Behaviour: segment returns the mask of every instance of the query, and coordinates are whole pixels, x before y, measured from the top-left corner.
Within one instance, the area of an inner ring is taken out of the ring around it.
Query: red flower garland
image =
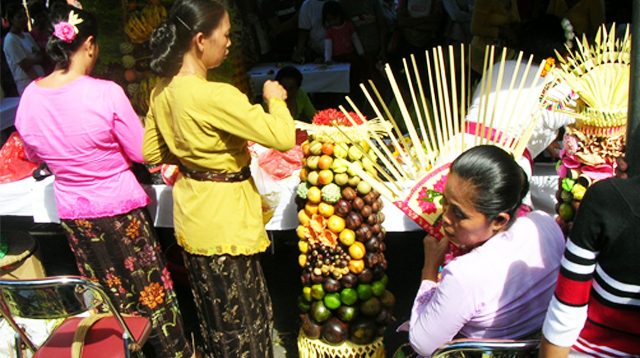
[[[324,110],[318,111],[312,119],[312,123],[315,125],[324,125],[329,126],[334,124],[342,126],[352,126],[351,122],[342,112],[337,110],[333,108],[329,108]],[[360,125],[364,123],[365,118],[361,117],[354,112],[349,112],[349,114],[356,124]]]

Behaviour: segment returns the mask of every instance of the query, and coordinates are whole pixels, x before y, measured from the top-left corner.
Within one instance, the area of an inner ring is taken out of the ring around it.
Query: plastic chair
[[[461,357],[485,357],[489,356],[494,357],[537,357],[540,343],[538,339],[524,340],[511,340],[489,339],[458,339],[449,342],[439,348],[432,354],[432,358]]]
[[[72,352],[75,357],[130,357],[131,352],[141,353],[141,348],[148,338],[151,327],[149,319],[145,317],[131,316],[120,314],[100,285],[79,276],[55,276],[42,279],[26,280],[0,280],[0,313],[15,331],[21,343],[34,353],[33,357],[72,357]],[[55,319],[64,318],[63,322],[54,330],[40,347],[36,347],[21,327],[14,321],[13,316],[32,319]],[[95,314],[95,309],[106,306],[108,314]],[[86,317],[73,317],[86,311],[92,311],[93,315]],[[16,356],[21,358],[21,344],[16,344]]]

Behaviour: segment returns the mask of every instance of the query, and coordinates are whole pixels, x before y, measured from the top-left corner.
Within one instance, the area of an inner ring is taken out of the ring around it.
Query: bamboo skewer
[[[430,150],[430,157],[435,156],[437,153],[435,139],[432,122],[431,114],[432,106],[428,106],[425,96],[421,78],[418,71],[417,66],[415,59],[415,56],[412,55],[412,60],[414,68],[414,72],[416,73],[416,78],[423,110],[425,114],[425,119],[429,133],[429,138],[428,147]],[[429,164],[433,164],[433,160],[432,162]]]
[[[489,124],[484,143],[485,144],[492,140],[499,130],[494,134],[490,129],[494,127],[495,118],[497,114],[497,110],[500,109],[500,94],[502,91],[502,83],[506,58],[507,50],[506,48],[503,48],[499,69],[498,76],[495,87],[495,97],[493,100],[493,106],[490,118]],[[500,119],[498,122],[499,123],[503,122]],[[488,95],[491,96],[491,91]]]
[[[374,139],[380,148],[382,148],[384,155],[379,154],[379,150],[373,144],[368,141],[370,146],[374,152],[385,164],[392,164],[390,168],[389,168],[396,180],[408,180],[408,176],[406,176],[402,166],[398,163],[396,159],[379,136],[375,131],[371,131],[370,134]],[[355,111],[357,115],[361,118],[366,118],[347,95],[346,99],[351,106]],[[341,106],[340,108],[352,124],[352,125],[356,125],[355,122],[348,112]],[[388,160],[383,160],[386,155]]]
[[[390,112],[389,109],[382,99],[382,98],[374,83],[369,79],[369,83],[382,107],[393,126],[394,129],[398,135],[398,139],[399,138],[403,139],[400,142],[404,149],[404,153],[408,156],[410,156],[410,149],[404,139],[404,137],[399,128],[396,122]],[[412,170],[415,175],[415,168],[412,168]]]
[[[441,74],[442,92],[444,99],[444,112],[446,120],[446,142],[449,142],[453,136],[453,127],[451,115],[451,107],[449,99],[449,86],[447,82],[446,67],[441,47],[437,47],[438,62]]]
[[[388,63],[385,67],[385,72],[386,72],[393,91],[399,106],[401,112],[406,124],[407,124],[409,133],[414,145],[420,143],[419,138],[416,132],[412,122],[407,108],[402,98],[401,93],[394,76]],[[416,150],[417,156],[419,160],[420,167],[425,168],[428,166],[426,161],[425,154],[422,150]]]
[[[430,142],[428,139],[424,125],[424,124],[415,93],[413,84],[411,80],[411,73],[408,66],[407,61],[403,59],[403,64],[410,93],[413,104],[416,117],[419,126],[421,138],[421,142],[428,148],[430,148]],[[415,71],[415,77],[419,79],[419,73]],[[415,64],[415,57],[411,54],[411,58]]]
[[[435,98],[436,92],[434,89],[433,81],[433,77],[431,65],[431,62],[429,58],[429,53],[430,52],[426,51],[426,65],[428,73],[429,84],[429,88],[431,96],[431,103],[434,108],[432,112],[435,126],[435,132],[436,138],[432,139],[437,143],[438,152],[442,149],[444,145],[442,135],[440,120],[439,111],[435,107],[438,103]]]
[[[403,161],[408,162],[407,158],[407,154],[400,145],[399,141],[392,133],[390,128],[385,128],[388,136],[389,136],[393,144],[394,148],[400,154],[398,155],[402,157]],[[383,118],[382,114],[364,85],[362,83],[360,86],[362,90],[377,116],[382,119]],[[405,177],[412,178],[412,175],[408,173],[402,165],[399,165],[399,167],[403,172]],[[401,141],[404,142],[401,136]]]

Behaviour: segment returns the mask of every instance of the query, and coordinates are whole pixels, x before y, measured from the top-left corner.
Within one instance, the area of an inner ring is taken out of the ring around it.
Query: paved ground
[[[293,231],[272,232],[272,238],[275,244],[270,251],[262,255],[263,266],[273,303],[276,333],[274,350],[276,357],[298,357],[296,342],[299,326],[296,299],[301,287],[297,262],[297,240]],[[414,295],[417,290],[422,262],[422,233],[415,233],[391,233],[387,235],[387,249],[389,288],[396,296],[397,304],[394,312],[397,322],[408,320]],[[28,219],[3,217],[0,222],[0,231],[17,230],[29,231],[37,240],[40,246],[40,257],[48,275],[76,274],[75,261],[68,247],[65,237],[57,225],[35,225]],[[195,331],[197,323],[190,290],[184,283],[179,272],[174,272],[174,277],[185,324],[188,330]],[[396,323],[385,333],[385,344],[389,357],[406,339],[406,334],[395,333]],[[160,229],[161,244],[166,248],[174,242],[172,229]]]

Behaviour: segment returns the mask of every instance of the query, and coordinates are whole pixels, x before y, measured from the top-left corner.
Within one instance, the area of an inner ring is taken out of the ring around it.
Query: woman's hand
[[[438,271],[439,266],[443,263],[445,255],[449,246],[449,240],[445,237],[439,240],[428,234],[423,240],[424,256],[424,262],[422,272],[422,279],[425,280],[437,281]]]
[[[279,82],[271,80],[267,80],[263,86],[263,98],[265,102],[269,102],[269,100],[273,98],[277,99],[286,100],[287,98],[287,91],[281,86]]]

